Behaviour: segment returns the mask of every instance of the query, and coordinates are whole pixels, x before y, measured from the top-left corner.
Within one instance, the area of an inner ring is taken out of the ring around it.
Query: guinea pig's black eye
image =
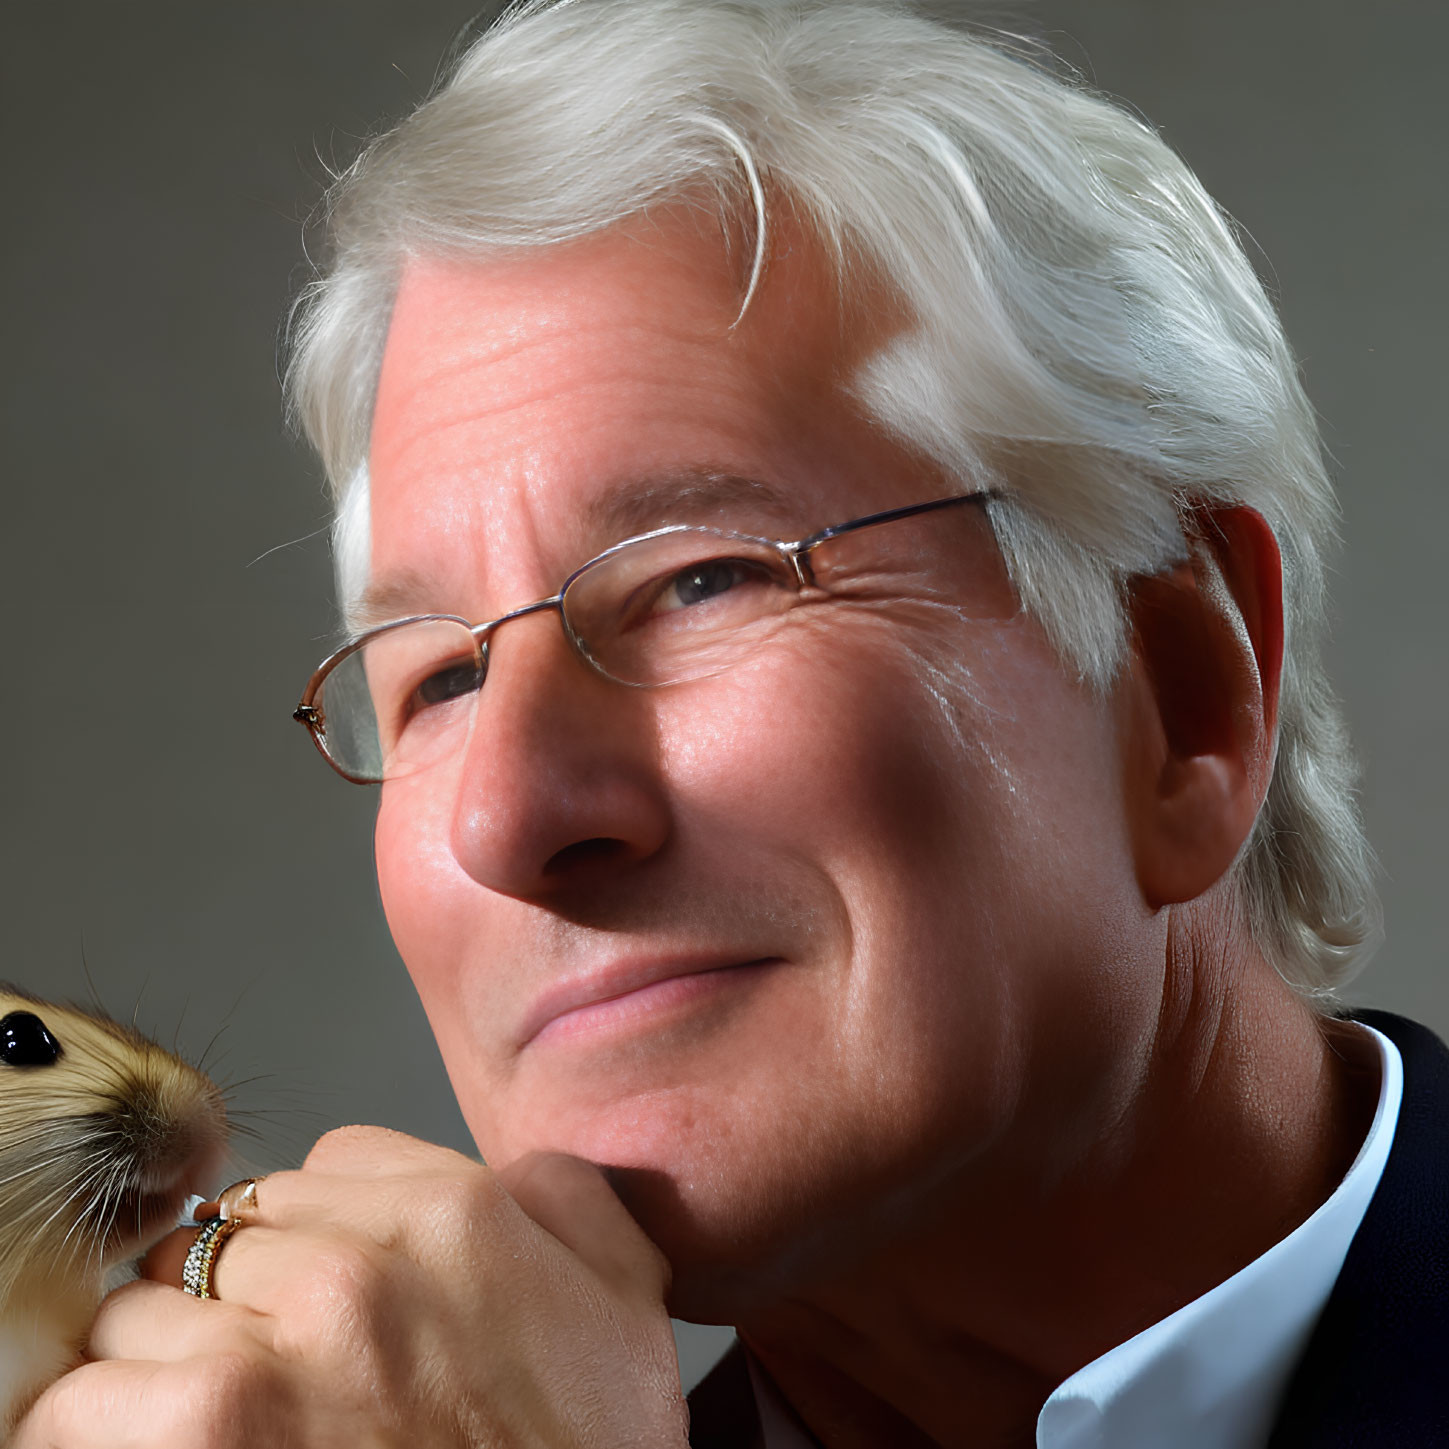
[[[45,1066],[54,1063],[61,1054],[62,1048],[37,1015],[27,1011],[17,1011],[6,1014],[0,1021],[0,1061],[12,1066]]]

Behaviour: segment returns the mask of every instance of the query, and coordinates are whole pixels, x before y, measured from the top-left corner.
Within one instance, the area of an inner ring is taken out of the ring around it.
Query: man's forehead
[[[489,321],[488,344],[503,355],[557,328],[571,329],[609,322],[671,294],[689,297],[689,306],[677,313],[677,324],[719,339],[728,335],[740,302],[722,238],[701,236],[697,227],[662,222],[648,229],[621,226],[562,243],[533,248],[499,249],[474,259],[415,255],[403,265],[388,331],[383,366],[383,387],[390,369],[416,373],[428,360],[458,349],[476,355],[481,321]]]
[[[763,278],[742,316],[749,261],[731,246],[718,220],[684,205],[667,206],[580,238],[539,248],[498,249],[476,259],[413,255],[403,267],[386,340],[377,399],[378,411],[419,404],[418,390],[460,356],[476,359],[486,350],[500,359],[593,326],[619,328],[629,317],[668,314],[671,330],[706,345],[753,355],[761,367],[778,367],[837,385],[906,323],[895,301],[875,289],[845,291],[823,246],[783,203],[771,215]],[[374,443],[382,420],[374,413]]]
[[[676,351],[692,350],[688,365],[705,376],[723,360],[737,308],[718,238],[711,250],[695,235],[674,226],[642,239],[620,229],[552,247],[500,252],[478,259],[411,258],[403,268],[389,326],[372,418],[370,471],[374,479],[409,469],[411,455],[425,451],[431,467],[452,434],[468,452],[479,420],[494,416],[503,424],[550,397],[603,383],[617,387],[645,369],[665,324]]]

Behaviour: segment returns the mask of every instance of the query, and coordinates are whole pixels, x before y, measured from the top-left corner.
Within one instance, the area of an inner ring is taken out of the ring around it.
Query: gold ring
[[[182,1288],[188,1294],[203,1299],[216,1297],[212,1284],[212,1275],[216,1259],[223,1243],[242,1226],[242,1219],[235,1217],[210,1217],[201,1224],[187,1254],[182,1271]]]
[[[220,1218],[234,1220],[243,1223],[258,1210],[257,1188],[260,1178],[247,1178],[234,1183],[220,1192],[217,1197]]]

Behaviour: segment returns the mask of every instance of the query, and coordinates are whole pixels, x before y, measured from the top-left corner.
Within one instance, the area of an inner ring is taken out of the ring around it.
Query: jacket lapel
[[[1449,1173],[1449,1050],[1426,1028],[1386,1012],[1364,1011],[1353,1016],[1392,1039],[1404,1059],[1404,1096],[1391,1150],[1381,1179],[1331,1294],[1287,1391],[1268,1449],[1377,1449],[1449,1443]]]
[[[742,1345],[737,1340],[707,1375],[689,1394],[690,1429],[689,1442],[692,1449],[758,1449],[762,1444],[762,1432],[747,1363]]]

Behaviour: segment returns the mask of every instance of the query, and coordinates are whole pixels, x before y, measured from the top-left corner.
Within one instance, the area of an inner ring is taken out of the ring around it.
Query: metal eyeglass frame
[[[571,585],[597,565],[639,542],[674,534],[700,531],[697,525],[678,524],[665,526],[618,542],[573,570],[554,595],[526,604],[492,620],[474,624],[456,615],[424,614],[405,616],[370,629],[326,657],[313,673],[291,717],[307,728],[315,746],[334,771],[354,784],[381,783],[347,770],[329,753],[325,741],[325,715],[314,703],[330,672],[377,636],[402,626],[432,620],[461,623],[476,640],[486,679],[489,639],[506,622],[551,609],[557,610],[564,634],[577,654],[606,678],[613,679],[595,661],[585,641],[575,634],[563,605]],[[877,512],[824,528],[793,542],[708,529],[772,548],[791,564],[799,588],[813,587],[815,580],[808,555],[829,540],[873,526],[965,503],[981,504],[1003,498],[1001,490],[986,489]]]

